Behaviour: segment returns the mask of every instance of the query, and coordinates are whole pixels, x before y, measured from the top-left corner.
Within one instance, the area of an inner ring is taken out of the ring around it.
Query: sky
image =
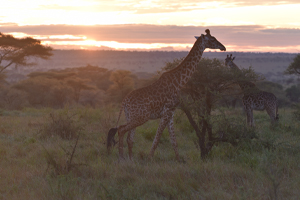
[[[189,51],[195,42],[194,36],[198,36],[205,33],[205,29],[209,28],[212,35],[225,45],[228,51],[257,52],[277,52],[300,53],[300,0],[279,1],[275,0],[255,0],[251,1],[237,0],[210,1],[206,0],[182,0],[178,1],[172,0],[74,0],[10,0],[1,3],[0,12],[0,32],[13,35],[15,37],[31,37],[41,40],[43,45],[48,45],[56,49],[79,49],[102,50],[139,50],[154,51],[158,50],[169,51]]]

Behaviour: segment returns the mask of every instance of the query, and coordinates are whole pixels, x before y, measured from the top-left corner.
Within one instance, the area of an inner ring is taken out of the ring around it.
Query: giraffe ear
[[[193,36],[197,39],[200,37],[198,36]]]

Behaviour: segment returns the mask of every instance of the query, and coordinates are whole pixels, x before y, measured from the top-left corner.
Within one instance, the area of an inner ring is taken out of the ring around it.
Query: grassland
[[[159,121],[150,121],[137,129],[133,151],[134,155],[134,161],[125,160],[119,161],[116,146],[111,155],[107,155],[105,141],[108,129],[115,126],[118,110],[111,106],[105,108],[65,108],[61,110],[43,109],[25,109],[21,111],[0,111],[0,199],[206,199],[298,199],[300,195],[300,133],[299,129],[300,123],[294,120],[291,109],[280,109],[280,124],[275,128],[271,128],[267,114],[263,112],[255,112],[257,139],[241,141],[236,147],[226,143],[220,143],[213,147],[206,160],[201,160],[199,150],[195,142],[197,138],[182,112],[177,111],[175,119],[177,137],[180,155],[183,161],[177,163],[166,129],[162,137],[153,159],[149,159],[148,155],[156,129]],[[243,112],[237,109],[226,111],[227,114],[238,118],[245,119]],[[125,155],[127,155],[127,149],[125,144]]]

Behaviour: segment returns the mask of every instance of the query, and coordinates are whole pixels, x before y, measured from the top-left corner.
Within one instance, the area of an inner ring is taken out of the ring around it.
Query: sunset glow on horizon
[[[228,51],[285,52],[300,52],[300,18],[298,13],[300,9],[300,2],[295,0],[287,1],[237,1],[201,1],[196,3],[189,0],[184,0],[179,3],[173,0],[159,1],[151,0],[139,1],[131,0],[127,1],[121,0],[105,1],[87,0],[67,0],[63,1],[53,0],[30,1],[10,0],[1,5],[0,26],[0,32],[11,34],[17,37],[31,37],[41,40],[45,44],[57,49],[88,49],[145,50],[188,51],[194,43],[193,35],[200,35],[206,28],[210,28],[213,35],[227,47]],[[275,42],[278,38],[281,42]]]

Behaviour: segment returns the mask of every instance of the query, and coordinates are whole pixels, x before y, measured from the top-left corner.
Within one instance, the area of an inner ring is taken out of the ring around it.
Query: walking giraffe
[[[273,93],[262,91],[253,83],[248,81],[238,81],[238,83],[244,95],[243,94],[242,100],[245,112],[246,112],[247,120],[247,124],[250,126],[255,126],[253,116],[253,110],[266,110],[271,120],[272,125],[273,124],[279,119],[278,116],[278,101],[276,97]],[[240,71],[239,67],[232,61],[236,58],[234,56],[232,59],[232,54],[229,56],[228,54],[225,60],[225,65],[230,67],[232,69]]]
[[[156,148],[163,131],[167,125],[170,137],[177,161],[179,158],[177,143],[174,131],[173,121],[173,117],[176,107],[179,103],[178,95],[179,91],[188,81],[196,69],[196,67],[200,60],[203,52],[206,48],[215,49],[219,49],[226,52],[226,48],[214,37],[210,35],[209,29],[205,29],[206,35],[202,34],[200,37],[196,37],[197,40],[189,53],[183,61],[175,68],[167,72],[163,73],[159,79],[150,85],[133,91],[126,96],[123,100],[117,123],[118,125],[123,108],[124,110],[127,123],[118,127],[110,129],[107,136],[107,148],[109,152],[112,145],[113,139],[118,130],[119,142],[119,158],[123,159],[123,138],[126,132],[129,132],[127,138],[129,158],[132,159],[133,136],[134,136],[136,128],[151,119],[156,119],[160,118],[160,122],[150,151],[150,157],[153,157]]]

